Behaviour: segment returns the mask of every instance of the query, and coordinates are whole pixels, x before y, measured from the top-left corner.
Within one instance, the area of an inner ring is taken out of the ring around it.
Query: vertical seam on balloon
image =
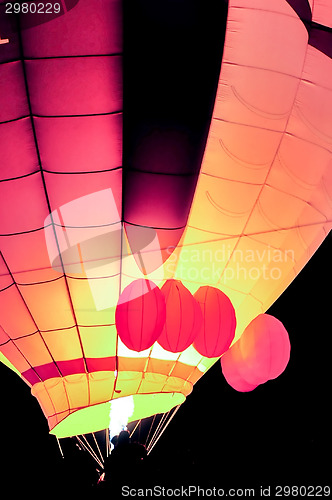
[[[183,320],[182,316],[183,314],[182,299],[178,286],[177,282],[176,284],[176,288],[178,296],[180,309],[180,320],[178,334],[176,347],[178,351],[178,349],[180,340],[180,338],[182,327]]]
[[[222,318],[222,316],[221,311],[222,313],[222,308],[221,297],[219,293],[217,293],[218,311],[218,323],[219,327],[217,333],[217,334],[215,337],[215,347],[214,345],[215,350],[214,352],[218,351],[217,350],[220,333],[220,329],[221,327],[223,331]]]
[[[207,296],[209,292],[210,289],[208,288],[206,288],[205,292],[205,296],[203,305],[204,311],[204,318],[206,318],[206,310]],[[204,337],[203,335],[204,340],[205,352],[208,352],[207,346],[206,335],[206,330],[205,319],[204,321]]]
[[[52,223],[53,232],[58,250],[62,269],[64,274],[64,279],[68,295],[69,301],[75,324],[82,353],[85,370],[88,371],[81,337],[80,336],[77,320],[72,300],[61,254],[56,234],[52,212],[47,190],[40,154],[36,131],[34,121],[27,78],[25,62],[24,56],[23,45],[20,21],[18,21],[18,34],[20,58],[21,62],[25,89],[30,118],[30,120],[33,137],[37,157],[46,201]],[[50,355],[61,375],[61,372],[52,355]],[[49,350],[41,333],[40,334],[48,351]],[[69,407],[69,398],[67,392],[65,392],[68,403]],[[90,389],[89,391],[89,400],[90,398]]]

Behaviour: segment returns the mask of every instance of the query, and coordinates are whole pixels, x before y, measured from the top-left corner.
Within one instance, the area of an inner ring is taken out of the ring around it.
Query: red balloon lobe
[[[166,321],[162,332],[157,342],[166,350],[174,353],[181,352],[190,346],[196,337],[202,323],[202,314],[198,303],[188,289],[178,280],[170,280],[166,281],[161,290],[165,298],[166,304]]]
[[[281,322],[273,316],[266,314],[260,314],[247,326],[239,340],[227,351],[221,359],[221,364],[223,373],[228,383],[235,389],[239,391],[248,391],[252,390],[257,386],[279,376],[285,369],[288,363],[290,355],[290,343],[287,331]]]
[[[119,298],[115,314],[115,319],[117,332],[122,342],[130,349],[140,352],[151,347],[158,338],[164,326],[166,314],[165,299],[159,288],[151,280],[139,279],[134,281],[124,289]]]
[[[209,286],[203,286],[197,290],[194,296],[200,306],[203,318],[202,325],[193,345],[198,352],[204,356],[211,358],[221,356],[229,347],[235,335],[236,321],[235,310],[229,298],[219,289]]]

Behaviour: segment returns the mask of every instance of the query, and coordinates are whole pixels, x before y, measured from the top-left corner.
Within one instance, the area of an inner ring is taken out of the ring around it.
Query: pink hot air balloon
[[[266,314],[260,314],[248,325],[241,337],[225,354],[221,360],[221,364],[224,376],[229,384],[235,389],[239,391],[248,391],[252,390],[259,385],[277,377],[284,371],[288,363],[290,355],[290,343],[287,331],[281,322],[273,316]]]
[[[166,319],[164,327],[158,341],[161,346],[168,351],[173,352],[180,352],[184,350],[192,344],[202,324],[202,315],[200,307],[198,303],[187,288],[178,280],[167,280],[161,289],[166,301]]]
[[[120,296],[116,311],[115,317],[117,332],[123,343],[129,348],[136,351],[142,351],[152,346],[159,336],[163,328],[165,321],[166,310],[164,297],[160,290],[152,281],[143,279],[138,279],[129,284],[123,291]]]
[[[234,337],[236,325],[236,320],[235,311],[229,298],[219,289],[209,286],[201,286],[194,295],[200,306],[203,317],[203,322],[199,332],[193,344],[196,350],[204,356],[211,358],[221,356],[229,347]]]

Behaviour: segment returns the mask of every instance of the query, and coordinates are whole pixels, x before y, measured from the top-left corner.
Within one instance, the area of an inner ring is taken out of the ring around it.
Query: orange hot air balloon
[[[217,88],[207,141],[196,146],[196,134],[187,134],[191,121],[183,122],[173,131],[175,109],[185,102],[184,111],[196,115],[197,93],[186,93],[193,83],[190,79],[178,95],[156,89],[144,121],[139,113],[134,113],[139,136],[130,142],[131,153],[123,152],[122,44],[122,0],[67,0],[67,11],[45,22],[25,24],[23,13],[17,26],[20,34],[10,31],[10,15],[2,19],[0,36],[9,43],[0,44],[0,151],[0,358],[30,386],[48,421],[50,432],[60,438],[105,429],[110,422],[110,406],[126,397],[133,398],[134,408],[128,419],[132,421],[177,408],[232,341],[236,322],[235,340],[239,340],[250,321],[267,310],[303,268],[330,231],[332,218],[331,121],[332,61],[330,23],[332,7],[326,0],[302,3],[289,0],[258,1],[230,0],[227,5],[227,25]],[[160,288],[169,279],[180,280],[210,314],[203,313],[203,327],[192,345],[176,355],[155,342],[147,351],[131,350],[121,339],[128,316],[115,325],[115,309],[122,292],[137,279],[149,280]],[[127,92],[142,111],[147,108],[152,86],[141,71],[134,84],[129,77]],[[232,368],[243,386],[251,387],[262,380],[255,370],[247,383],[232,361]],[[223,364],[241,354],[237,343],[223,358]],[[170,74],[158,53],[160,81]],[[162,127],[158,122],[156,100],[164,113]],[[181,44],[172,51],[167,47],[168,67]]]
[[[193,295],[200,306],[203,318],[202,325],[193,344],[196,350],[201,354],[210,358],[221,356],[229,347],[235,335],[236,319],[234,308],[231,302],[225,293],[214,287],[206,286],[201,288]]]
[[[156,285],[151,280],[140,279],[134,281],[126,287],[120,295],[118,304],[116,308],[115,317],[117,332],[123,343],[129,348],[138,352],[142,351],[151,347],[158,338],[165,324],[166,310],[164,296]]]
[[[252,390],[259,385],[277,377],[284,371],[288,363],[290,356],[290,343],[287,331],[281,322],[273,316],[266,314],[261,314],[256,317],[247,327],[240,338],[224,355],[221,359],[221,364],[224,376],[229,384],[234,388],[240,391],[248,391]]]
[[[166,318],[164,328],[157,342],[166,350],[174,353],[183,351],[191,345],[196,337],[202,323],[202,314],[199,305],[188,289],[178,280],[167,280],[160,290],[165,297],[166,305]]]

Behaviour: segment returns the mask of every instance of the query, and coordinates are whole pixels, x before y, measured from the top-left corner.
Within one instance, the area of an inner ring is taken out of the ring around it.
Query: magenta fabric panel
[[[80,56],[103,54],[117,54],[122,52],[122,0],[80,0],[77,4],[63,15],[48,22],[36,26],[32,29],[24,29],[24,23],[22,33],[25,58],[57,57]]]
[[[189,212],[196,183],[196,175],[186,176],[178,175],[156,174],[132,171],[126,178],[126,190],[125,221],[134,224],[159,228],[177,228],[185,226]]]
[[[121,167],[122,163],[122,113],[92,116],[52,118],[34,118],[35,126],[38,138],[40,153],[45,170],[55,172],[86,172],[107,170]]]
[[[5,182],[0,182],[0,234],[8,234],[17,233],[34,230],[44,226],[44,221],[49,213],[44,191],[43,181],[40,171],[32,175]]]
[[[22,119],[0,124],[1,142],[1,163],[0,180],[11,179],[27,175],[39,171],[38,160],[35,149],[30,118],[24,118]]]
[[[78,57],[31,60],[26,61],[26,68],[28,85],[31,92],[31,106],[34,114],[40,116],[82,115],[119,112],[122,108],[122,57],[109,55],[111,56]]]

